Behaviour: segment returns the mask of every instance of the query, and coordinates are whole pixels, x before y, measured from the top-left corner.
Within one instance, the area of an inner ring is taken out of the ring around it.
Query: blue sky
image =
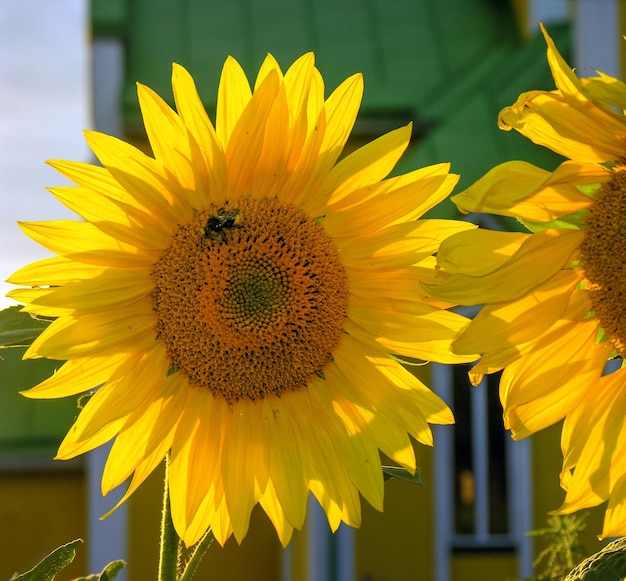
[[[15,221],[46,220],[72,217],[72,213],[59,203],[44,188],[68,182],[44,163],[51,158],[90,160],[89,153],[83,139],[82,130],[91,126],[90,96],[88,0],[0,0],[0,243],[2,250],[0,261],[0,308],[15,304],[3,296],[13,286],[3,282],[13,271],[30,262],[50,255],[47,251],[25,236],[17,226]]]

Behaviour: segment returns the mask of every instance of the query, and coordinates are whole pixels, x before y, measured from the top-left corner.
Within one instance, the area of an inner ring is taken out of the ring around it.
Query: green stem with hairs
[[[165,469],[164,490],[162,514],[159,563],[158,581],[178,581],[178,576],[179,554],[180,540],[174,528],[171,516],[168,479],[169,467],[169,453],[165,461]]]
[[[190,557],[185,567],[185,569],[179,581],[191,581],[199,565],[201,560],[214,539],[214,537],[210,528],[203,536],[199,542],[194,546]]]

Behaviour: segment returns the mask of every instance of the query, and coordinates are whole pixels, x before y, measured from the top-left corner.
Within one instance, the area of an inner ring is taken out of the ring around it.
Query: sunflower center
[[[341,336],[347,308],[348,294],[346,276],[334,243],[319,223],[294,207],[272,200],[242,200],[229,206],[197,213],[192,221],[178,229],[169,248],[155,265],[153,301],[158,317],[158,337],[165,342],[174,369],[187,375],[193,384],[233,402],[242,397],[255,399],[305,387],[311,375],[322,372]]]
[[[589,295],[596,315],[602,327],[621,356],[626,359],[626,262],[623,257],[626,247],[626,160],[620,160],[613,169],[612,178],[597,190],[594,201],[587,213],[585,235],[581,248],[581,260],[588,282]]]

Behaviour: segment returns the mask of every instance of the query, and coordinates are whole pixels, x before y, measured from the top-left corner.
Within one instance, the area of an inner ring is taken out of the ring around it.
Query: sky
[[[45,164],[46,159],[68,159],[86,161],[91,159],[81,131],[91,126],[90,65],[90,47],[87,0],[0,0],[0,249],[0,309],[15,303],[3,295],[14,286],[4,282],[9,275],[22,266],[51,254],[20,231],[16,222],[71,218],[76,217],[46,191],[46,187],[68,184],[67,180]]]

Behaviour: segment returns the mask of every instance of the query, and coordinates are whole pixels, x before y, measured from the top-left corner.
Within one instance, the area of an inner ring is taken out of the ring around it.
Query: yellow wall
[[[56,548],[78,538],[87,541],[86,494],[84,474],[77,470],[60,469],[43,471],[4,471],[0,475],[0,580],[9,579],[15,571],[24,572],[30,569]],[[84,544],[78,547],[75,560],[64,572],[62,579],[71,579],[86,573],[87,548]]]
[[[510,581],[518,578],[517,573],[517,560],[514,555],[508,553],[458,552],[451,561],[451,581]]]
[[[422,446],[416,447],[418,465],[422,468],[422,477],[428,488],[395,479],[385,482],[385,495],[384,512],[380,513],[364,502],[362,527],[356,532],[356,578],[371,581],[407,581],[416,579],[416,571],[420,572],[419,579],[432,579],[434,572],[434,545],[433,532],[434,522],[433,460],[432,449]]]

